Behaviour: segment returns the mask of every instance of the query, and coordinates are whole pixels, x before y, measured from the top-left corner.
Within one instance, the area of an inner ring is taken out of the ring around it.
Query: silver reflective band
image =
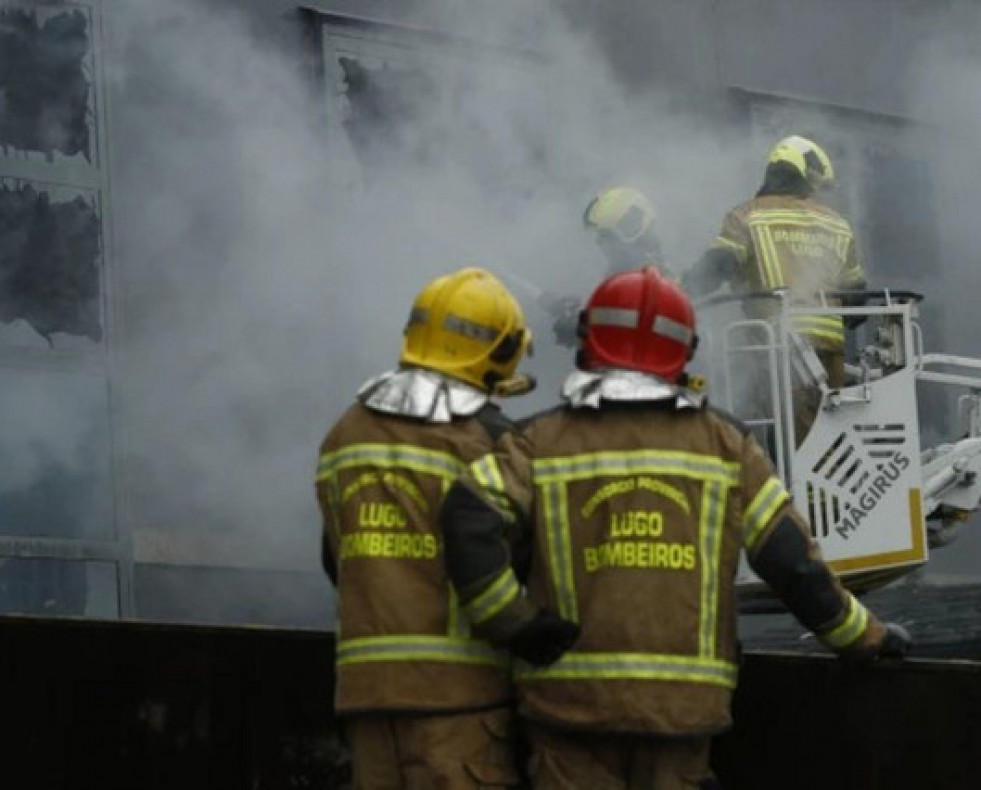
[[[665,316],[659,315],[655,319],[652,329],[654,334],[663,336],[674,340],[685,345],[690,345],[693,335],[693,333],[691,329],[683,324]]]
[[[408,321],[408,326],[424,323],[428,322],[429,310],[424,308],[415,307],[411,309]]]
[[[449,331],[457,333],[473,339],[490,343],[497,339],[499,334],[498,330],[488,326],[482,325],[455,315],[447,315],[443,323],[443,328]]]
[[[637,328],[639,321],[639,312],[636,310],[623,308],[601,307],[598,307],[589,309],[589,326],[615,326],[627,328]]]

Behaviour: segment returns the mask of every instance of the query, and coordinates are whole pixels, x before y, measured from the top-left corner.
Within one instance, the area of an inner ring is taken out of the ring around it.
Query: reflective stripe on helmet
[[[590,326],[613,326],[631,329],[637,328],[639,321],[639,311],[635,309],[607,307],[593,307],[588,312],[588,322]]]
[[[691,329],[683,324],[663,315],[657,315],[654,321],[652,329],[653,333],[674,340],[687,346],[692,342],[694,335]]]
[[[492,343],[498,339],[500,332],[492,327],[485,326],[461,317],[451,314],[446,316],[443,322],[443,328],[449,331],[458,333],[466,337],[488,343]]]
[[[484,664],[504,666],[506,661],[505,655],[484,642],[459,637],[410,635],[412,636],[381,636],[339,640],[337,648],[337,666],[371,662],[432,661],[454,663]]]
[[[700,658],[692,656],[637,653],[581,653],[570,651],[550,667],[535,668],[520,664],[515,673],[518,680],[525,682],[548,680],[648,680],[677,681],[709,684],[732,688],[736,685],[738,670],[736,664],[724,660]]]

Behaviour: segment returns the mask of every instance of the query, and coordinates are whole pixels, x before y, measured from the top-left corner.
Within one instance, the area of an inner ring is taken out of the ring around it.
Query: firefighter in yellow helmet
[[[866,278],[859,261],[852,227],[840,214],[820,201],[821,192],[832,187],[836,177],[828,154],[812,140],[794,134],[779,141],[769,154],[763,183],[755,197],[728,211],[717,239],[697,264],[683,276],[682,283],[692,293],[701,295],[714,291],[727,281],[738,292],[756,292],[789,289],[792,306],[820,305],[821,292],[864,289]],[[811,344],[827,373],[829,387],[836,389],[844,385],[844,326],[841,317],[823,315],[795,316],[794,330]],[[798,387],[795,397],[796,443],[801,444],[817,413],[819,394],[815,389]]]
[[[859,659],[906,653],[910,639],[899,625],[884,625],[836,581],[770,462],[745,426],[707,407],[703,394],[693,389],[685,369],[696,348],[695,312],[678,285],[649,268],[612,275],[598,287],[583,310],[577,368],[563,384],[563,404],[528,420],[522,432],[502,435],[495,452],[478,460],[450,490],[440,512],[450,576],[464,605],[480,612],[474,629],[503,644],[521,643],[519,658],[531,656],[539,666],[517,660],[515,670],[520,708],[532,744],[531,779],[537,790],[582,788],[683,790],[707,781],[710,737],[731,725],[729,702],[736,683],[738,658],[735,578],[741,551],[794,615],[833,651]],[[527,593],[522,593],[508,553],[522,538],[531,548]],[[536,630],[533,624],[558,617],[581,628],[572,648],[556,628]]]
[[[494,395],[526,392],[533,382],[515,371],[532,341],[520,309],[512,295],[486,270],[466,268],[431,281],[415,298],[405,329],[399,368],[364,383],[352,405],[330,430],[321,446],[315,487],[323,517],[323,565],[337,591],[336,711],[344,720],[352,751],[355,788],[471,788],[516,786],[517,780],[512,749],[507,655],[470,633],[474,610],[461,607],[449,583],[443,560],[443,539],[436,520],[439,502],[450,483],[513,426],[493,401]]]
[[[607,275],[644,266],[654,266],[663,272],[661,245],[655,229],[656,215],[650,200],[638,190],[629,186],[619,185],[604,190],[595,196],[586,207],[583,217],[585,227],[592,232],[608,263]]]
[[[607,275],[651,265],[661,272],[670,275],[670,270],[664,265],[660,241],[656,231],[656,213],[650,200],[639,190],[631,186],[620,184],[601,190],[587,205],[583,215],[584,226],[593,236],[607,263]],[[577,318],[582,302],[578,297],[555,299],[553,329],[559,345],[575,346],[577,342],[576,332]]]

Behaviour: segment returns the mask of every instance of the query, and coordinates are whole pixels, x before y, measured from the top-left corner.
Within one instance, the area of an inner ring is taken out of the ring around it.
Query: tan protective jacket
[[[880,642],[885,629],[830,575],[801,517],[790,507],[788,494],[755,440],[731,421],[705,409],[676,409],[671,402],[603,403],[599,409],[562,407],[531,420],[523,434],[505,434],[495,452],[472,465],[472,477],[453,487],[441,514],[450,560],[480,551],[494,531],[503,536],[508,519],[526,520],[533,547],[526,596],[510,567],[499,563],[494,571],[473,579],[451,564],[450,571],[476,627],[503,642],[542,606],[582,625],[579,641],[556,664],[539,670],[519,663],[516,670],[523,715],[546,723],[605,731],[689,735],[714,733],[730,725],[729,700],[737,679],[737,606],[734,582],[740,553],[745,549],[755,570],[772,585],[794,613],[830,647],[839,651],[866,651]],[[483,515],[473,501],[483,502]]]
[[[795,305],[819,305],[818,292],[862,288],[866,278],[858,260],[853,232],[848,222],[832,209],[809,198],[785,195],[769,195],[751,199],[728,212],[713,246],[726,249],[734,254],[738,262],[736,289],[752,292],[789,288]],[[794,326],[818,347],[836,349],[843,348],[844,334],[841,318],[836,316],[804,315],[795,317]]]
[[[357,403],[337,422],[322,444],[317,479],[317,493],[324,520],[324,563],[338,591],[338,635],[335,709],[340,713],[371,711],[450,711],[482,708],[508,701],[509,689],[505,654],[470,636],[470,626],[458,607],[444,568],[443,543],[436,520],[439,502],[454,479],[466,469],[468,463],[489,451],[495,438],[511,426],[495,406],[486,405],[474,416],[437,424],[373,411]]]

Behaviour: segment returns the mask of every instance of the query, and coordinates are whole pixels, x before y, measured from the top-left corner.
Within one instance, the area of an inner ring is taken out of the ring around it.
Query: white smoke
[[[619,181],[635,184],[654,200],[668,264],[685,270],[712,241],[724,211],[756,190],[763,153],[774,140],[749,137],[746,127],[684,101],[686,89],[623,79],[625,64],[610,40],[580,29],[559,2],[418,2],[401,6],[400,16],[409,25],[450,29],[454,35],[397,39],[413,47],[352,39],[335,44],[367,66],[425,75],[419,94],[407,93],[400,122],[367,161],[334,112],[357,112],[342,96],[330,102],[306,83],[298,52],[265,35],[233,4],[220,6],[184,0],[103,4],[108,28],[113,244],[120,352],[119,422],[125,521],[140,545],[190,546],[188,562],[318,572],[319,518],[312,491],[318,443],[367,377],[395,366],[403,323],[415,292],[430,278],[468,264],[514,273],[546,289],[586,297],[606,266],[581,225],[581,211],[597,190]],[[548,316],[517,286],[513,287],[536,333],[536,355],[525,367],[542,379],[538,393],[505,406],[514,417],[552,404],[573,352],[554,345]],[[950,165],[955,197],[976,198],[967,170]],[[813,113],[781,121],[808,124],[805,130],[834,133],[834,121]],[[42,453],[23,479],[43,471]],[[623,20],[651,21],[640,9]],[[27,415],[29,424],[49,422],[43,415]],[[966,69],[963,89],[976,92]],[[328,63],[331,81],[341,67]]]
[[[405,316],[415,291],[433,276],[470,264],[514,272],[548,290],[584,297],[601,276],[605,265],[581,227],[581,212],[596,190],[623,179],[647,191],[658,206],[667,254],[686,266],[710,240],[724,205],[739,195],[748,150],[727,129],[702,127],[672,109],[670,95],[624,90],[591,40],[573,32],[557,8],[541,3],[532,14],[520,4],[479,4],[447,17],[453,6],[418,4],[414,18],[477,34],[480,43],[437,45],[402,58],[427,76],[431,100],[418,111],[410,105],[397,134],[413,158],[381,147],[370,162],[352,160],[357,146],[323,133],[327,109],[354,112],[342,97],[329,107],[301,81],[296,54],[276,48],[226,8],[217,14],[195,2],[124,3],[111,9],[114,220],[122,313],[124,466],[129,505],[127,515],[136,534],[202,546],[202,562],[227,562],[316,571],[320,522],[311,491],[317,444],[364,379],[395,365]],[[539,394],[507,406],[515,417],[552,403],[573,353],[553,346],[549,318],[516,286],[537,336],[537,355],[527,366],[543,379]],[[527,50],[500,47],[520,31]]]

